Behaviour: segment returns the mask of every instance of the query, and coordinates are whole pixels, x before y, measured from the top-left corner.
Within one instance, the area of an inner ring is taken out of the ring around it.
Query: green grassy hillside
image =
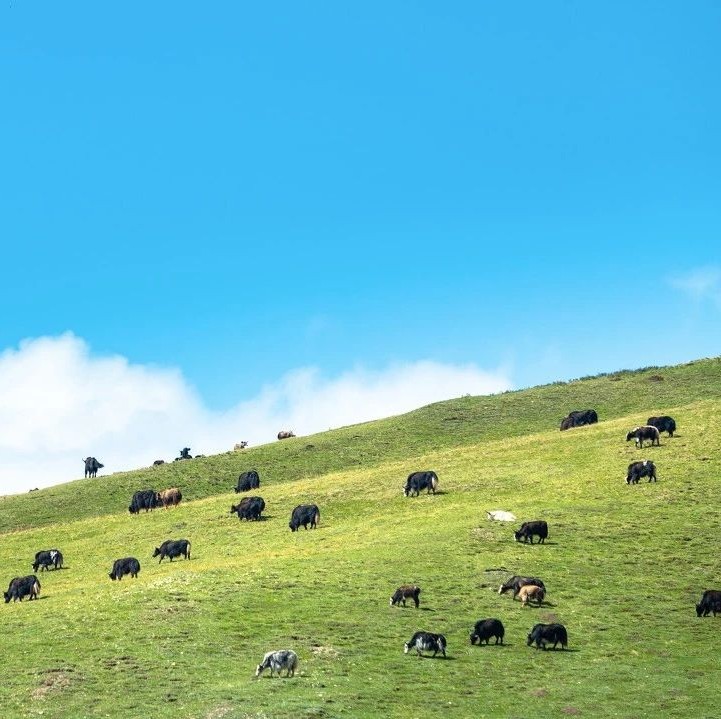
[[[483,397],[466,397],[433,404],[404,415],[247,449],[190,461],[173,463],[74,482],[20,496],[0,497],[0,532],[107,514],[125,509],[135,489],[179,486],[188,500],[226,493],[234,485],[240,472],[252,468],[259,469],[264,484],[298,480],[351,469],[374,467],[391,460],[410,460],[431,450],[468,446],[484,441],[558,429],[561,418],[572,409],[594,407],[602,420],[633,415],[633,423],[644,422],[650,414],[665,413],[668,408],[703,399],[721,399],[721,357],[678,366],[624,372]]]
[[[408,415],[223,456],[74,483],[1,501],[0,580],[27,573],[35,550],[57,546],[65,553],[66,569],[41,574],[42,600],[0,606],[4,668],[0,699],[4,716],[89,717],[423,717],[474,716],[717,717],[721,683],[716,645],[721,618],[697,619],[693,606],[705,588],[721,588],[721,559],[714,543],[720,524],[718,483],[721,472],[721,362],[710,360],[683,366],[597,378],[484,398],[466,398],[430,406]],[[254,466],[261,472],[266,521],[243,523],[228,514],[236,472]],[[133,517],[126,512],[130,491],[150,484],[159,487],[177,484],[194,502]],[[679,435],[641,452],[623,440],[628,428],[661,411],[677,418]],[[511,509],[520,520],[542,518],[550,523],[550,538],[544,547],[516,544],[510,525],[487,522],[484,509]],[[508,573],[530,573],[544,578],[549,592],[544,608],[524,608],[496,590]],[[253,669],[266,650],[293,647],[302,660],[295,680],[254,680]],[[568,626],[571,652],[540,652],[525,646],[525,637],[534,622],[557,620]],[[403,644],[419,628],[447,635],[449,660],[418,659],[402,652]],[[409,470],[433,467],[440,476],[442,493],[405,499],[399,490]],[[506,647],[471,647],[467,637],[476,619],[495,616],[506,625]],[[318,530],[292,534],[286,526],[291,507],[310,500],[320,505],[322,517]],[[193,559],[158,565],[150,554],[163,539],[181,537],[193,541]],[[628,462],[651,457],[658,466],[659,483],[628,487],[623,480]],[[594,406],[604,422],[560,434],[557,422],[569,409]],[[421,610],[388,607],[388,596],[404,581],[421,584]],[[143,564],[139,579],[112,583],[107,577],[113,558],[136,555]]]

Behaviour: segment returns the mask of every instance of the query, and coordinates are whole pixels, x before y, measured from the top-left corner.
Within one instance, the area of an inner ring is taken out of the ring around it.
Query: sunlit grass
[[[229,462],[247,462],[232,456],[197,461],[205,498],[135,517],[127,514],[128,492],[145,477],[122,475],[57,488],[46,494],[42,527],[14,530],[0,537],[1,581],[29,573],[35,550],[57,546],[65,553],[66,570],[40,573],[42,600],[0,606],[4,668],[0,694],[3,716],[111,717],[409,717],[486,716],[699,717],[716,716],[721,694],[716,645],[721,619],[696,619],[693,605],[705,588],[721,586],[721,563],[715,543],[720,521],[718,491],[721,439],[718,363],[710,362],[662,371],[664,382],[651,383],[641,374],[591,380],[587,403],[580,400],[582,382],[493,398],[498,403],[515,396],[526,417],[508,416],[506,436],[497,428],[506,420],[498,413],[490,430],[481,414],[465,419],[478,430],[434,438],[434,416],[456,411],[470,399],[426,409],[425,442],[404,438],[404,417],[361,427],[381,444],[406,446],[407,455],[380,451],[361,465],[331,456],[357,428],[295,440],[300,446],[259,448],[251,463],[261,472],[266,521],[247,524],[228,514],[237,494],[211,494],[234,484]],[[621,407],[621,396],[634,397],[633,382],[678,393],[676,404],[649,401],[638,389],[633,410],[591,427],[559,433],[555,422],[543,432],[535,425],[534,404],[552,392],[544,417],[582,406]],[[677,417],[679,435],[643,452],[624,442],[626,428],[661,410]],[[542,576],[548,589],[546,606],[526,609],[496,591],[506,572]],[[486,521],[485,509],[508,509],[523,519],[547,519],[551,533],[545,546],[515,544],[511,525]],[[301,664],[296,679],[254,679],[254,668],[265,651],[287,647],[299,653]],[[525,645],[525,636],[536,621],[560,621],[568,627],[570,652],[540,652]],[[446,634],[449,660],[403,656],[403,644],[418,628]],[[432,467],[439,473],[441,494],[404,499],[400,489],[409,470]],[[498,616],[506,627],[505,647],[471,647],[468,636],[476,619]],[[629,461],[646,456],[658,464],[659,483],[628,487],[622,479]],[[287,524],[292,507],[311,500],[321,507],[319,529],[290,533]],[[151,552],[164,538],[190,538],[193,560],[157,563]],[[106,576],[115,557],[137,556],[143,565],[138,579],[112,583]],[[419,583],[422,609],[388,607],[388,599],[399,583]],[[309,444],[323,452],[326,472],[283,468]],[[3,518],[12,528],[32,523],[31,505],[5,498]],[[103,491],[117,504],[111,513],[93,517]],[[184,494],[195,495],[189,475],[164,475],[179,481]],[[280,453],[266,474],[260,458]],[[227,474],[221,483],[214,474],[222,465]],[[699,374],[698,382],[687,381],[684,371]],[[75,501],[79,520],[69,521]]]

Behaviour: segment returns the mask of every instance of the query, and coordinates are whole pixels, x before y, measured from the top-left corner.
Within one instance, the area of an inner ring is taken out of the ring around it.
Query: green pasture
[[[36,550],[58,546],[64,553],[66,569],[40,573],[41,600],[0,605],[3,668],[0,696],[3,717],[162,717],[204,719],[252,717],[716,717],[721,700],[721,668],[718,657],[721,617],[697,619],[693,606],[705,588],[721,588],[721,560],[718,549],[721,469],[721,362],[706,360],[688,365],[606,376],[489,397],[451,400],[399,417],[200,460],[85,480],[0,501],[0,582],[28,573]],[[258,468],[266,509],[264,522],[246,523],[229,514],[238,471]],[[676,417],[679,435],[640,451],[624,441],[627,429],[660,412]],[[544,607],[524,608],[496,590],[510,573],[542,576],[549,592]],[[174,508],[131,517],[126,506],[134,489],[175,486],[190,500]],[[484,510],[509,509],[521,520],[547,519],[551,533],[545,546],[514,543],[512,525],[487,521]],[[267,650],[292,647],[301,659],[295,679],[254,679],[255,666]],[[542,652],[525,645],[532,624],[560,620],[569,630],[569,651]],[[446,634],[448,660],[403,655],[403,643],[418,629]],[[506,646],[470,646],[468,636],[476,619],[496,616],[506,625]],[[436,469],[442,490],[435,496],[402,497],[405,475],[416,469]],[[192,560],[157,563],[151,552],[165,539],[183,537],[192,541]],[[322,513],[319,529],[291,533],[287,524],[292,507],[317,502]],[[628,487],[623,479],[630,460],[651,458],[658,467],[659,483]],[[568,410],[596,407],[600,424],[559,433],[558,422]],[[421,609],[389,607],[389,596],[400,583],[421,585]],[[133,555],[141,561],[140,578],[111,582],[107,576],[114,558]]]

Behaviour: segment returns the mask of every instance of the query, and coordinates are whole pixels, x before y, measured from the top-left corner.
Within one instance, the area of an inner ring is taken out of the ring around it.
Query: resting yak
[[[560,430],[563,431],[573,427],[576,427],[598,423],[598,416],[596,411],[592,409],[588,409],[586,410],[570,412],[561,422]]]

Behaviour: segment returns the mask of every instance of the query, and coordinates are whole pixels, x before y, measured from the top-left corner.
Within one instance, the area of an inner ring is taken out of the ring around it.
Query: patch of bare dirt
[[[311,651],[315,656],[320,658],[335,659],[339,657],[340,653],[338,650],[331,646],[318,645],[311,647]]]
[[[72,679],[70,675],[71,669],[55,669],[46,671],[41,683],[31,694],[32,700],[40,700],[46,698],[48,694],[62,691],[70,686]]]

